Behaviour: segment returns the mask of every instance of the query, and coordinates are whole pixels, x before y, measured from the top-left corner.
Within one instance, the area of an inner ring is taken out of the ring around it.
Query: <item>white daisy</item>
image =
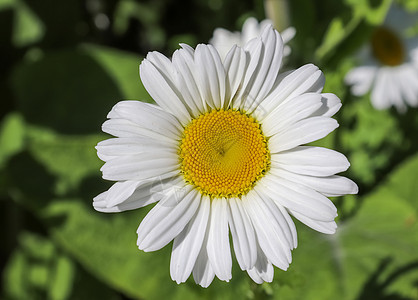
[[[94,199],[94,209],[104,212],[118,212],[142,207],[158,201],[141,223],[137,231],[139,250],[156,251],[173,241],[170,271],[172,279],[178,283],[185,282],[192,272],[194,281],[206,288],[216,276],[221,280],[230,281],[232,263],[229,238],[231,232],[235,255],[240,266],[256,283],[271,282],[273,278],[273,265],[286,271],[291,261],[291,250],[297,246],[297,234],[291,215],[317,231],[330,234],[335,232],[337,211],[332,202],[326,197],[357,193],[357,184],[346,178],[334,174],[347,170],[349,163],[344,155],[328,149],[302,145],[324,137],[339,125],[332,117],[340,108],[341,102],[334,94],[320,94],[324,84],[324,75],[316,66],[310,64],[285,74],[278,75],[283,53],[283,43],[279,33],[268,26],[260,37],[252,40],[243,48],[233,46],[223,63],[214,46],[199,44],[195,50],[186,44],[174,53],[171,60],[157,52],[149,53],[140,66],[140,76],[145,87],[158,105],[149,104],[137,101],[122,101],[115,105],[103,126],[103,131],[117,137],[100,142],[97,146],[98,155],[105,163],[102,169],[104,179],[117,181],[111,188]]]
[[[264,20],[259,23],[254,17],[249,17],[244,23],[241,32],[231,32],[223,28],[216,28],[214,31],[213,36],[209,42],[211,44],[217,49],[222,59],[226,57],[227,54],[233,45],[243,46],[252,39],[260,36],[263,31],[265,27],[270,26],[273,24],[271,20],[267,19]],[[295,35],[296,31],[294,27],[290,27],[280,32],[283,42],[284,46],[284,50],[283,55],[288,56],[291,52],[291,48],[287,44]]]
[[[359,96],[366,94],[371,90],[371,103],[377,110],[386,109],[392,106],[396,107],[399,112],[406,112],[407,106],[418,107],[418,36],[407,36],[407,28],[417,21],[416,15],[411,15],[394,5],[390,10],[383,25],[376,28],[371,37],[369,44],[360,51],[359,57],[363,65],[353,69],[345,76],[345,82],[351,86],[351,91],[354,95]]]

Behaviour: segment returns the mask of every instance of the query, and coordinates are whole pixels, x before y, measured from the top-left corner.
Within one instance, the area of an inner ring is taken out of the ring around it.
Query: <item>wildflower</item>
[[[259,23],[254,17],[249,17],[244,23],[241,32],[231,32],[223,28],[216,28],[213,34],[213,38],[208,42],[213,45],[218,51],[221,57],[221,58],[225,58],[228,52],[233,45],[243,46],[252,39],[260,36],[264,28],[272,25],[272,21],[268,19],[263,20]],[[283,41],[284,47],[283,54],[286,58],[291,52],[291,49],[288,44],[290,40],[292,40],[296,33],[295,27],[288,27],[280,33]]]
[[[383,25],[376,28],[370,38],[368,45],[362,49],[359,55],[362,62],[362,65],[351,70],[345,77],[345,82],[351,86],[351,92],[357,96],[361,96],[367,93],[371,90],[371,102],[374,108],[381,110],[394,106],[401,114],[407,110],[407,106],[418,107],[418,38],[415,36],[408,36],[406,29],[416,21],[416,16],[409,15],[393,4]]]
[[[103,125],[102,130],[116,137],[100,142],[97,146],[98,155],[105,163],[102,169],[104,179],[117,181],[109,190],[97,196],[93,204],[96,210],[104,212],[116,212],[139,208],[158,201],[141,223],[137,231],[139,250],[155,251],[173,241],[170,271],[172,279],[178,283],[185,282],[192,272],[194,280],[203,287],[209,286],[215,275],[221,280],[230,281],[232,264],[229,237],[231,232],[235,255],[240,266],[256,283],[271,282],[273,278],[273,265],[286,271],[291,261],[291,250],[297,246],[297,232],[291,216],[320,232],[331,234],[335,232],[337,211],[333,203],[326,197],[357,193],[357,185],[350,180],[334,174],[347,170],[349,163],[343,154],[323,148],[303,145],[324,137],[339,125],[331,117],[341,108],[340,100],[333,94],[321,93],[324,83],[324,75],[316,66],[310,64],[278,76],[283,54],[283,43],[279,33],[270,26],[265,28],[261,36],[248,42],[244,48],[233,46],[223,62],[214,46],[201,44],[194,49],[184,44],[173,55],[172,60],[157,52],[150,52],[140,65],[140,76],[145,87],[157,105],[134,101],[121,101],[114,106]]]

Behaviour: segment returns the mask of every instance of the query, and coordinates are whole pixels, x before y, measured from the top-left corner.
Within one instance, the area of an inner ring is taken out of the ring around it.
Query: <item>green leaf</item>
[[[48,289],[50,272],[51,270],[51,263],[57,255],[55,248],[51,241],[39,236],[26,232],[20,235],[20,243],[21,247],[14,254],[6,268],[5,275],[5,288],[6,294],[12,298],[19,299],[31,298],[34,299],[41,299]]]
[[[138,3],[134,1],[130,0],[124,0],[119,2],[116,8],[115,12],[115,16],[114,29],[115,33],[120,35],[125,33],[128,28],[129,24],[129,20],[132,18],[136,18],[143,21],[146,24],[155,23],[158,17],[157,13],[153,7],[142,3]]]
[[[344,0],[348,5],[352,7],[355,16],[364,17],[367,22],[373,25],[378,25],[382,23],[391,4],[392,4],[392,0],[385,0],[381,1],[371,0]]]
[[[418,156],[416,155],[402,164],[398,169],[395,174],[391,176],[387,182],[383,184],[381,188],[383,191],[383,193],[389,192],[394,193],[403,201],[411,205],[418,213],[418,200],[417,202],[418,188],[417,181],[415,175],[418,168]]]
[[[38,163],[45,167],[46,171],[54,176],[56,181],[54,189],[56,195],[63,195],[79,188],[83,179],[90,176],[98,176],[102,163],[97,156],[95,146],[99,141],[104,139],[105,135],[94,135],[74,136],[62,135],[43,129],[31,126],[28,132],[28,144],[29,152]]]
[[[82,49],[87,53],[104,68],[107,73],[112,77],[123,95],[123,99],[115,99],[115,103],[117,101],[126,99],[131,100],[138,100],[145,102],[153,103],[154,102],[143,86],[139,76],[139,66],[143,58],[134,54],[114,49],[92,45],[84,45]]]
[[[86,46],[78,49],[53,52],[46,54],[38,60],[33,61],[28,59],[17,68],[12,76],[13,90],[17,98],[18,107],[28,122],[34,124],[50,128],[62,133],[71,134],[78,134],[95,133],[99,131],[101,126],[112,106],[121,100],[128,99],[151,100],[140,82],[138,74],[139,58],[131,54],[120,51],[91,46]]]
[[[28,297],[28,292],[26,289],[25,277],[26,263],[24,254],[20,251],[14,253],[12,257],[10,258],[8,263],[5,268],[3,278],[4,293],[11,298],[20,299],[24,299]]]
[[[14,46],[18,47],[22,47],[27,46],[41,40],[45,33],[45,27],[40,19],[30,8],[24,1],[14,0],[2,0],[0,3],[0,11],[4,9],[12,9],[14,12],[14,17],[12,38],[12,42]]]
[[[92,277],[83,270],[68,256],[60,251],[50,239],[30,232],[22,232],[19,237],[19,245],[10,258],[7,263],[3,275],[4,296],[8,299],[39,299],[55,300],[78,299],[93,299],[91,298],[115,300],[120,298],[115,293]]]
[[[343,108],[341,122],[349,125],[340,129],[341,143],[342,147],[349,153],[349,160],[351,163],[350,171],[366,185],[371,185],[376,181],[379,171],[389,166],[391,159],[400,151],[405,151],[409,145],[405,142],[406,138],[398,123],[397,116],[387,110],[377,111],[371,105],[367,95],[359,99],[350,98],[351,102],[346,103]]]
[[[397,0],[396,2],[399,4],[404,6],[409,12],[414,13],[418,12],[418,2],[414,0]]]
[[[12,113],[4,118],[0,126],[0,169],[10,157],[23,149],[24,145],[25,127],[23,119],[21,115],[17,113]]]
[[[113,28],[112,28],[116,35],[124,35],[128,29],[131,21],[135,20],[139,22],[143,25],[143,41],[138,41],[138,43],[145,44],[152,49],[158,49],[163,47],[166,42],[165,29],[161,27],[161,17],[164,13],[165,6],[163,2],[151,1],[153,2],[143,3],[131,0],[122,0],[117,3],[114,14],[114,19]]]
[[[342,225],[341,234],[342,255],[346,256],[346,261],[343,265],[347,273],[346,284],[348,293],[354,291],[355,287],[374,279],[375,293],[383,295],[393,293],[406,297],[412,298],[416,293],[415,283],[418,278],[418,265],[408,273],[402,272],[402,266],[418,262],[418,254],[415,249],[418,244],[418,212],[416,202],[416,196],[418,192],[415,175],[418,164],[418,155],[407,161],[394,172],[386,182],[382,183],[378,190],[360,201],[361,208],[353,219]],[[390,259],[390,263],[380,273],[377,280],[370,277],[386,259]],[[396,272],[400,272],[399,278],[387,285],[381,284],[387,278]],[[363,290],[362,294],[371,292]]]
[[[377,3],[371,3],[374,1],[364,0],[346,0],[346,5],[350,6],[345,10],[350,13],[339,16],[336,16],[329,25],[329,26],[322,43],[318,48],[315,54],[318,60],[327,61],[337,55],[338,59],[335,58],[335,64],[339,64],[340,60],[339,58],[350,53],[359,46],[361,45],[371,32],[371,27],[382,23],[391,4],[391,0],[380,1]]]
[[[72,287],[72,282],[74,281],[75,273],[74,263],[66,256],[60,256],[56,259],[55,266],[50,283],[49,296],[50,299],[60,300],[63,299],[67,299],[71,293]]]
[[[326,33],[323,41],[320,47],[316,50],[316,55],[320,60],[325,58],[327,56],[349,36],[360,24],[361,18],[357,17],[352,17],[346,25],[341,17],[336,17],[330,24]]]
[[[5,188],[8,193],[13,195],[14,200],[36,210],[47,204],[55,196],[62,196],[81,192],[86,197],[95,197],[96,189],[105,189],[107,186],[105,182],[99,179],[100,169],[102,163],[97,156],[95,146],[99,141],[104,139],[106,135],[91,135],[77,136],[57,134],[50,130],[28,125],[26,129],[25,140],[25,147],[23,151],[9,159],[5,169],[4,175],[7,182]]]
[[[22,63],[13,75],[12,80],[14,92],[17,97],[17,103],[26,120],[31,123],[51,128],[60,132],[76,134],[97,132],[107,113],[115,102],[123,97],[114,81],[99,64],[83,52],[69,50],[48,54],[39,61]]]
[[[22,1],[16,1],[16,21],[14,31],[13,40],[13,44],[17,47],[23,47],[34,43],[42,39],[45,33],[46,28],[39,17]]]
[[[0,0],[0,10],[4,10],[3,9],[11,7],[14,4],[15,0]]]

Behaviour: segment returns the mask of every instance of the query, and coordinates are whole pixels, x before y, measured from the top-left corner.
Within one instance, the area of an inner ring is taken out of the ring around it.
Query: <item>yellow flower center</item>
[[[181,170],[185,181],[193,185],[203,194],[213,197],[239,197],[247,193],[268,170],[270,166],[270,155],[267,145],[267,140],[261,131],[260,124],[252,117],[237,110],[213,110],[194,119],[185,129],[180,144],[179,154],[181,165]]]
[[[384,27],[380,27],[375,30],[372,36],[371,42],[373,55],[379,60],[382,64],[390,66],[394,66],[402,64],[404,60],[404,47],[401,40],[399,39],[397,35],[390,30]]]

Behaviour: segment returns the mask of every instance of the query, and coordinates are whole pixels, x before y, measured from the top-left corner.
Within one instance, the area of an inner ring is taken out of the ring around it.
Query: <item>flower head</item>
[[[418,106],[418,37],[414,36],[408,36],[407,29],[417,20],[415,16],[409,15],[394,4],[390,10],[383,25],[376,28],[370,38],[370,43],[360,51],[359,57],[363,65],[352,69],[346,76],[345,80],[347,84],[351,85],[351,91],[354,95],[359,96],[363,95],[371,90],[371,103],[377,109],[386,109],[392,106],[396,107],[399,112],[405,112],[408,106],[414,107]]]
[[[268,19],[263,20],[259,23],[254,17],[249,17],[251,18],[246,19],[243,25],[241,32],[231,32],[223,28],[216,28],[214,31],[213,36],[209,42],[211,44],[217,49],[221,57],[224,58],[233,45],[243,46],[252,39],[260,36],[266,26],[272,26],[272,21]],[[290,27],[281,32],[281,36],[284,44],[283,55],[288,56],[291,52],[291,48],[286,44],[295,37],[296,31],[294,27]]]
[[[191,273],[198,284],[207,287],[215,277],[228,282],[231,278],[232,259],[229,238],[231,232],[235,255],[239,265],[257,283],[273,280],[273,265],[286,271],[291,261],[291,250],[297,246],[297,232],[291,216],[320,232],[330,234],[335,232],[337,211],[328,197],[358,192],[356,184],[350,180],[335,174],[346,170],[349,166],[347,159],[340,153],[323,148],[302,145],[324,137],[339,125],[332,117],[341,107],[340,101],[334,94],[321,94],[325,77],[316,66],[310,64],[290,72],[279,74],[283,51],[283,43],[279,33],[267,26],[260,37],[253,39],[243,47],[233,46],[223,62],[212,45],[198,45],[195,50],[185,44],[174,53],[171,60],[158,52],[150,52],[140,65],[140,76],[145,87],[158,105],[149,104],[136,101],[122,101],[115,105],[103,126],[104,131],[117,137],[100,142],[97,146],[98,155],[105,163],[101,170],[105,179],[117,181],[109,190],[97,196],[92,203],[97,211],[116,212],[139,208],[158,201],[138,227],[138,248],[147,251],[155,251],[173,241],[170,271],[172,279],[179,283],[186,281]]]

